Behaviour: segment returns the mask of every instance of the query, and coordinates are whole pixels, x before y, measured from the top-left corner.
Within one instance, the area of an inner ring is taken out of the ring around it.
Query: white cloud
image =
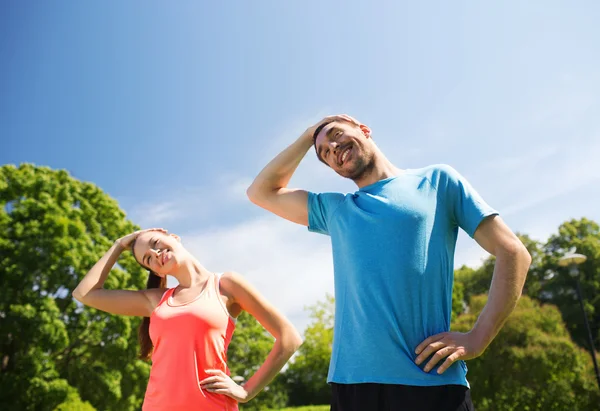
[[[328,237],[307,232],[306,228],[299,226],[276,217],[268,217],[246,221],[234,226],[219,228],[205,233],[182,233],[182,238],[187,249],[204,265],[210,270],[219,272],[226,271],[235,271],[245,276],[264,296],[293,321],[301,332],[309,322],[304,307],[323,299],[326,293],[333,293],[333,272],[330,241]]]
[[[582,79],[567,75],[563,75],[552,89],[542,91],[538,96],[538,104],[532,105],[529,115],[534,126],[542,128],[553,127],[566,127],[571,128],[576,127],[576,123],[586,116],[589,110],[593,108],[597,103],[597,97],[593,90],[593,85]]]
[[[228,198],[233,201],[239,202],[248,201],[246,191],[252,182],[252,178],[248,177],[238,177],[233,179],[227,184],[228,194]]]
[[[144,228],[160,226],[178,232],[190,226],[201,227],[218,221],[225,215],[232,213],[249,204],[245,191],[252,181],[249,177],[242,177],[232,174],[227,174],[220,176],[209,184],[202,186],[190,186],[161,192],[161,197],[157,197],[156,202],[147,202],[135,205],[129,214],[129,218]],[[169,198],[165,202],[164,198]]]
[[[503,184],[497,188],[506,193],[504,197],[508,202],[503,208],[503,214],[508,215],[521,212],[538,205],[558,198],[600,179],[600,164],[597,160],[600,156],[600,140],[588,143],[584,142],[571,145],[565,142],[562,146],[544,151],[538,162],[525,163],[518,167],[505,170]]]
[[[129,218],[143,228],[160,226],[158,227],[167,227],[179,221],[184,220],[192,215],[201,216],[207,211],[205,197],[201,188],[188,186],[183,189],[173,190],[174,191],[161,190],[160,195],[145,202],[134,205],[129,213]]]
[[[247,200],[246,191],[259,171],[273,158],[291,144],[311,125],[331,113],[324,109],[316,115],[302,120],[295,121],[281,128],[274,128],[274,137],[265,139],[265,146],[256,161],[251,175],[234,172],[223,173],[206,182],[202,185],[160,189],[160,197],[134,206],[129,214],[131,219],[143,227],[160,226],[166,223],[180,231],[181,224],[196,226],[212,225],[224,218],[226,224],[234,213],[239,221],[257,209]],[[304,158],[289,184],[290,187],[300,187],[316,191],[339,190],[354,191],[355,187],[351,181],[343,179],[320,163],[311,148]]]
[[[488,163],[486,168],[493,172],[501,173],[512,172],[522,175],[524,170],[530,171],[539,167],[542,162],[548,161],[548,159],[559,152],[559,148],[557,144],[548,144],[548,145],[536,148],[525,153],[522,152],[517,155],[496,159],[496,161]]]
[[[172,221],[177,218],[176,202],[168,201],[167,202],[157,203],[144,203],[134,208],[130,214],[130,219],[134,221],[142,227],[159,226],[165,223]]]
[[[460,268],[463,264],[473,268],[476,268],[482,264],[483,260],[487,258],[490,255],[484,249],[464,232],[460,230],[455,253],[455,268]]]

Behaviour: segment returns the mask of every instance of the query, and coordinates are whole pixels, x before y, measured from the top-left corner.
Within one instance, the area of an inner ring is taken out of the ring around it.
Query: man
[[[367,126],[346,115],[328,117],[305,131],[300,138],[277,156],[261,171],[247,191],[249,198],[256,204],[284,218],[331,237],[334,263],[335,307],[334,339],[328,377],[332,387],[332,410],[372,411],[377,410],[473,410],[464,361],[481,355],[499,331],[519,299],[531,258],[525,247],[491,207],[487,205],[465,179],[449,166],[442,165],[413,170],[402,170],[393,165],[377,147]],[[448,332],[450,326],[454,252],[459,226],[497,258],[487,304],[471,331],[467,333]],[[359,188],[355,194],[327,193],[316,194],[286,186],[302,159],[313,145],[319,159],[339,175],[353,180]]]

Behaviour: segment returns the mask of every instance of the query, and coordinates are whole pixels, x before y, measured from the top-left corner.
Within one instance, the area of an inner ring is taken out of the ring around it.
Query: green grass
[[[287,408],[276,410],[270,410],[273,411],[329,411],[331,406],[327,405],[322,405],[320,406],[311,406],[297,407]]]

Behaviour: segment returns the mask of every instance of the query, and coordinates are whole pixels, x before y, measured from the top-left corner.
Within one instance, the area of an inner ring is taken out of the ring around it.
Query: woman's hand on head
[[[136,238],[141,234],[152,231],[156,231],[161,232],[166,234],[167,230],[160,228],[151,228],[149,229],[139,230],[118,239],[116,242],[122,249],[126,249],[130,248]]]

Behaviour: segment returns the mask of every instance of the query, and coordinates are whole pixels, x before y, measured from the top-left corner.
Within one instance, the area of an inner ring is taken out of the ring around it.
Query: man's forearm
[[[259,197],[264,194],[268,194],[281,188],[285,188],[301,161],[313,144],[312,137],[305,133],[298,139],[273,159],[258,175],[248,189],[247,193],[250,198],[254,198]]]
[[[488,300],[476,323],[471,332],[480,342],[484,347],[488,346],[498,333],[511,313],[514,309],[521,295],[528,269],[531,262],[531,258],[524,246],[513,252],[505,252],[497,254],[492,282],[488,296]]]

